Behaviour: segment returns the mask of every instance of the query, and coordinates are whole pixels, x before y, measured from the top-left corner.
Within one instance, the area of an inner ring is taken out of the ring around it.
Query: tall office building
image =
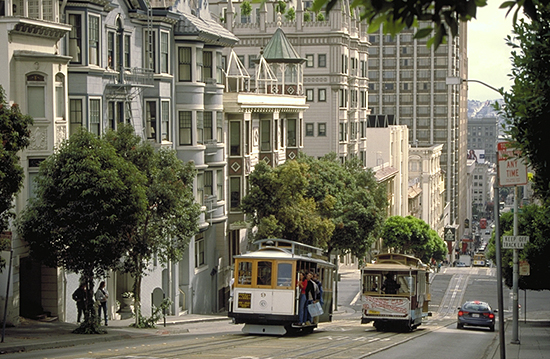
[[[369,92],[368,102],[371,114],[395,115],[395,123],[409,126],[409,141],[412,146],[429,146],[442,144],[441,166],[446,176],[446,191],[445,200],[448,206],[448,218],[441,218],[445,225],[455,226],[459,235],[463,234],[467,211],[461,203],[466,194],[467,89],[465,85],[446,85],[446,78],[452,76],[467,78],[466,24],[461,24],[458,36],[441,45],[437,50],[426,45],[426,39],[414,39],[415,29],[406,30],[396,36],[384,35],[381,29],[378,33],[369,34],[370,45],[368,66]]]

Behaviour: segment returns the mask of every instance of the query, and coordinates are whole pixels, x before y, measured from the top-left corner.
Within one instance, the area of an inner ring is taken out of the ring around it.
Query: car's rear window
[[[487,305],[480,303],[465,303],[462,309],[464,310],[479,311],[489,311],[490,309]]]

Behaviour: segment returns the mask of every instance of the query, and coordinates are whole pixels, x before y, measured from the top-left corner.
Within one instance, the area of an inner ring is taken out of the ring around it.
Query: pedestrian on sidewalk
[[[72,297],[76,302],[78,314],[77,317],[77,323],[80,323],[81,318],[85,311],[86,306],[87,288],[85,283],[83,283],[73,292]]]
[[[101,320],[101,313],[103,309],[105,326],[108,326],[107,304],[107,300],[109,295],[108,291],[105,288],[106,283],[103,280],[100,284],[98,289],[95,294],[95,300],[98,301],[99,306],[98,307],[98,317],[100,322]]]

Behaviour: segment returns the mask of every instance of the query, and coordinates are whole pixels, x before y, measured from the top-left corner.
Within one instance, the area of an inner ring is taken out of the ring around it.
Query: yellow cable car
[[[283,335],[289,332],[312,332],[318,323],[332,320],[332,293],[334,278],[334,265],[327,260],[321,249],[285,239],[265,239],[253,243],[259,246],[258,250],[244,254],[235,256],[235,270],[233,291],[228,316],[233,318],[235,324],[244,323],[243,332],[253,334],[262,334]],[[300,272],[313,272],[317,274],[322,284],[323,313],[308,324],[296,325],[299,321],[299,303],[300,291],[298,284]]]

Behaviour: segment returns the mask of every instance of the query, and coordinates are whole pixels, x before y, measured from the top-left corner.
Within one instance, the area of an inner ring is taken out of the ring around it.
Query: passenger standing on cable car
[[[313,274],[312,272],[308,272],[306,276],[307,283],[306,288],[306,296],[307,300],[306,309],[306,324],[309,325],[313,323],[313,319],[308,309],[307,311],[307,306],[310,304],[314,303],[315,300],[316,302],[316,286],[317,286],[313,280]]]
[[[299,300],[299,321],[298,325],[302,325],[305,323],[306,319],[306,310],[307,312],[306,303],[306,295],[307,279],[304,273],[300,271],[298,286],[300,291]]]

